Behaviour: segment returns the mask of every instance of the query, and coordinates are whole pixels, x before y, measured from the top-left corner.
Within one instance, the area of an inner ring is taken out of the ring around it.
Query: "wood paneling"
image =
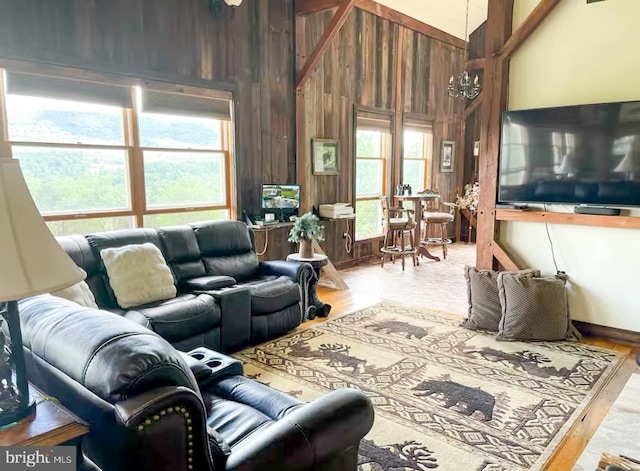
[[[253,230],[256,249],[256,253],[264,255],[259,255],[259,261],[272,260],[285,260],[288,255],[297,251],[297,245],[287,241],[292,224],[284,224],[282,225],[272,226]]]
[[[260,184],[265,183],[295,182],[295,153],[293,0],[263,1],[246,1],[232,12],[224,6],[222,18],[212,18],[206,0],[121,0],[99,1],[75,0],[3,0],[0,4],[0,57],[52,64],[127,75],[210,88],[226,89],[235,92],[235,132],[238,209],[253,213],[260,208]]]
[[[346,202],[354,203],[355,168],[354,149],[354,111],[356,107],[380,111],[402,121],[402,112],[433,122],[435,136],[434,143],[434,186],[443,193],[443,200],[450,201],[455,197],[458,173],[439,173],[439,153],[442,139],[460,141],[460,120],[463,103],[449,98],[446,91],[450,74],[460,72],[464,65],[460,48],[412,30],[357,7],[347,19],[320,61],[318,67],[298,95],[298,123],[304,127],[297,130],[299,137],[305,141],[298,143],[298,180],[305,186],[303,206],[306,210],[323,203]],[[354,242],[351,253],[347,253],[344,246],[344,222],[327,220],[323,248],[334,264],[345,266],[359,260],[378,256],[379,238]],[[313,176],[311,166],[311,142],[313,138],[339,139],[342,144],[338,176]],[[306,48],[306,54],[315,47],[332,18],[334,11],[325,11],[304,16],[304,38],[297,34],[298,48]],[[398,56],[402,55],[401,72],[397,78]],[[401,54],[398,42],[401,27],[403,31]],[[400,107],[396,108],[396,93],[401,97]],[[354,238],[353,223],[349,231]],[[389,170],[393,171],[393,164],[389,162]]]

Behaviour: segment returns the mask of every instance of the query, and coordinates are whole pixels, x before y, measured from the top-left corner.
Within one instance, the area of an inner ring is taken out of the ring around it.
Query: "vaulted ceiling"
[[[447,32],[464,40],[466,4],[466,0],[374,0],[377,2],[401,12],[418,20]],[[487,4],[488,0],[470,0],[469,5],[469,34],[485,21],[487,17]]]

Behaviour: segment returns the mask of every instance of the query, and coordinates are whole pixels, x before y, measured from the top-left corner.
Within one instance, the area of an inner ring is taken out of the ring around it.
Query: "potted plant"
[[[320,242],[324,240],[323,231],[325,227],[319,224],[319,218],[311,212],[309,212],[299,217],[295,218],[293,226],[290,231],[288,241],[292,243],[299,243],[299,253],[301,258],[313,258],[314,256],[313,246],[314,240]]]

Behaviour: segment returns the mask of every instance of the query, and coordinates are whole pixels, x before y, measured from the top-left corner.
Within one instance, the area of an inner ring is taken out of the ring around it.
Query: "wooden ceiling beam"
[[[463,121],[464,121],[481,105],[483,98],[483,92],[481,91],[479,95],[464,109],[462,116]]]
[[[342,0],[295,0],[295,15],[307,15],[324,11],[331,9],[336,8],[341,4]]]
[[[484,69],[485,63],[485,58],[480,58],[476,59],[468,60],[465,64],[465,70],[467,71]]]
[[[357,0],[355,6],[360,9],[368,12],[383,18],[417,32],[452,45],[464,50],[465,41],[444,31],[424,23],[372,0]]]
[[[313,72],[318,65],[324,54],[330,46],[332,41],[339,32],[354,7],[356,0],[343,0],[328,26],[326,28],[318,44],[310,55],[299,73],[296,88],[298,91],[302,88]]]
[[[525,20],[506,42],[498,54],[502,60],[508,59],[526,40],[536,29],[553,10],[559,4],[560,0],[542,0],[534,9]]]

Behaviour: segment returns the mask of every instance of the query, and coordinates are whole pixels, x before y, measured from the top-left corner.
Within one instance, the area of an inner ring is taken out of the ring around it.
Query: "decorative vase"
[[[314,256],[313,243],[313,239],[308,239],[304,238],[299,241],[299,254],[301,258],[312,259]]]

